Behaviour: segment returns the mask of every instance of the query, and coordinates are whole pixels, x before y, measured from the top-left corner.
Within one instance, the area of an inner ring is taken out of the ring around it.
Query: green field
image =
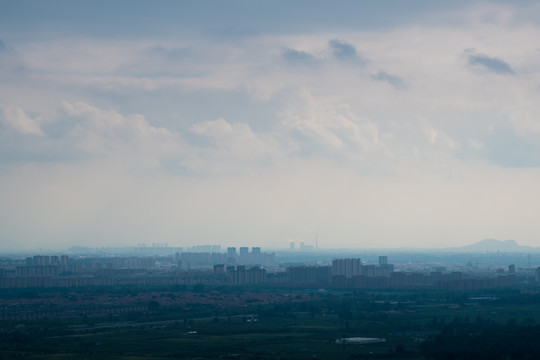
[[[405,359],[444,358],[433,344],[443,344],[439,347],[447,351],[466,351],[461,349],[452,349],[450,338],[456,344],[474,337],[480,342],[489,330],[491,338],[511,333],[526,334],[538,332],[536,324],[540,319],[539,295],[524,295],[513,292],[489,294],[493,299],[470,299],[478,294],[460,294],[412,292],[331,292],[301,299],[283,303],[231,307],[207,306],[192,308],[158,306],[142,314],[117,315],[99,318],[42,319],[31,321],[8,321],[3,323],[0,335],[0,358],[55,359],[300,359]],[[344,337],[365,337],[384,338],[386,342],[361,345],[337,344],[336,339]]]

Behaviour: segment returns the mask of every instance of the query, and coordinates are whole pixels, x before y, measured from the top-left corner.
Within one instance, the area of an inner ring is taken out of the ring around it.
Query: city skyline
[[[540,109],[537,100],[540,90],[539,5],[533,1],[510,3],[499,1],[418,1],[260,2],[251,5],[240,1],[158,2],[130,1],[56,2],[0,2],[0,251],[68,248],[74,246],[110,247],[162,243],[185,247],[204,244],[288,248],[290,241],[323,248],[442,248],[468,245],[484,239],[514,240],[525,246],[539,247],[540,233],[535,214],[540,213]]]

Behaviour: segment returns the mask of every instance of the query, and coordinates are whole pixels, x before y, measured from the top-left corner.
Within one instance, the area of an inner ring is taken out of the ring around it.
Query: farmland
[[[500,335],[499,343],[503,344],[512,336],[524,337],[538,333],[536,324],[540,319],[540,296],[536,294],[522,294],[513,290],[484,293],[458,293],[407,291],[352,292],[296,289],[292,290],[229,287],[215,288],[123,288],[103,290],[93,289],[75,293],[57,290],[22,296],[5,292],[0,300],[3,318],[0,336],[0,358],[67,359],[267,359],[402,359],[446,358],[450,355],[465,359],[466,344],[473,336],[480,344],[487,335],[492,339]],[[359,345],[335,343],[337,339],[347,337],[384,338],[385,342]],[[452,348],[453,344],[461,344],[459,349]]]

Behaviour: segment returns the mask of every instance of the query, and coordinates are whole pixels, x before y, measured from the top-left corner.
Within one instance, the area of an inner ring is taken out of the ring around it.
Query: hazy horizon
[[[320,248],[440,248],[469,245],[487,238],[512,239],[523,246],[540,246],[540,230],[536,216],[540,211],[540,62],[540,4],[531,0],[512,3],[500,1],[390,1],[286,2],[200,1],[194,2],[152,1],[35,2],[22,0],[0,3],[0,251],[56,248],[133,246],[158,242],[183,247],[199,244],[243,245],[285,249],[291,240],[313,245],[317,233]]]

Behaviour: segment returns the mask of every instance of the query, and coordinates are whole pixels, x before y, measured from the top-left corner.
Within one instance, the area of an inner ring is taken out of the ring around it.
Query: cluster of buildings
[[[244,285],[251,284],[249,285],[267,284],[267,270],[260,266],[254,266],[247,268],[243,265],[233,266],[229,266],[225,267],[223,264],[213,266],[215,274],[225,274],[226,283],[236,285]]]
[[[404,272],[394,271],[394,264],[389,264],[386,256],[379,256],[379,265],[366,265],[358,258],[352,258],[334,259],[331,266],[296,266],[288,267],[284,273],[267,274],[267,285],[290,286],[301,286],[323,288],[362,289],[429,289],[452,290],[460,291],[486,289],[511,286],[516,284],[516,276],[512,274],[477,278],[461,272],[453,272],[445,273],[438,271],[428,273]]]
[[[282,268],[275,266],[275,254],[262,253],[260,247],[240,247],[238,253],[236,247],[229,247],[226,252],[211,252],[217,248],[204,248],[194,250],[211,250],[202,252],[177,252],[174,256],[162,257],[144,257],[70,258],[66,255],[58,256],[34,256],[7,268],[0,268],[0,288],[105,286],[122,285],[226,284],[235,285],[261,285],[273,287],[296,287],[366,289],[371,288],[466,290],[484,289],[511,286],[516,283],[515,267],[510,266],[508,273],[496,273],[489,277],[474,276],[470,273],[433,271],[429,273],[405,272],[396,271],[386,256],[380,256],[377,264],[365,264],[358,258],[344,258],[334,259],[330,265],[322,266],[299,265]],[[540,269],[535,273],[540,280]]]
[[[228,247],[226,252],[201,251],[187,252],[177,252],[175,255],[175,263],[180,270],[188,271],[192,269],[217,265],[220,264],[233,265],[248,265],[273,266],[275,263],[275,253],[262,253],[260,247],[252,247],[250,252],[249,247],[240,247],[238,253],[236,247]],[[207,250],[211,249],[203,249]]]
[[[363,265],[361,259],[357,258],[334,259],[332,262],[332,276],[349,278],[357,276],[372,277],[388,277],[394,270],[394,264],[388,264],[388,260],[387,256],[379,256],[379,265]]]

